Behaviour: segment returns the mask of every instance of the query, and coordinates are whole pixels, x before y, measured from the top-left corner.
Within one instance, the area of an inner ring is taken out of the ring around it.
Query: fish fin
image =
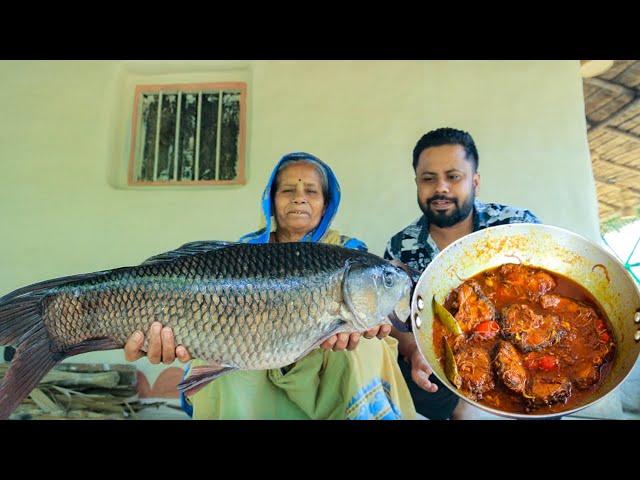
[[[89,351],[120,348],[112,339],[87,340],[67,351],[54,351],[51,340],[42,319],[42,299],[48,295],[51,288],[68,283],[72,279],[95,277],[95,273],[78,276],[60,278],[26,287],[0,298],[0,345],[10,345],[17,346],[0,388],[0,419],[7,419],[18,405],[37,385],[42,378],[58,363],[68,356]]]
[[[300,355],[296,358],[295,363],[306,356],[312,351],[318,347],[326,340],[339,332],[349,330],[345,330],[345,326],[348,323],[341,319],[336,319],[333,323],[332,327],[325,333],[320,336],[315,342]]]
[[[187,243],[177,249],[159,254],[149,258],[141,264],[145,265],[160,263],[187,256],[190,256],[224,248],[238,244],[238,242],[216,241],[199,241]]]
[[[18,296],[7,301],[4,300],[0,301],[0,345],[16,345],[30,331],[42,323],[41,312],[41,298],[36,295],[29,295],[25,296]]]
[[[187,397],[191,396],[217,378],[232,371],[238,370],[238,367],[228,366],[208,365],[210,366],[202,366],[194,367],[188,377],[180,382],[177,387],[179,391],[183,392]]]
[[[0,308],[9,302],[13,301],[19,297],[28,297],[39,301],[48,294],[50,289],[57,287],[71,284],[97,278],[109,274],[126,267],[101,271],[90,273],[80,274],[52,279],[26,286],[15,290],[4,296],[0,297]]]
[[[0,387],[0,419],[8,419],[11,414],[18,406],[31,392],[49,371],[65,357],[65,356],[51,351],[51,343],[43,323],[40,324],[29,330],[25,335],[17,348]]]

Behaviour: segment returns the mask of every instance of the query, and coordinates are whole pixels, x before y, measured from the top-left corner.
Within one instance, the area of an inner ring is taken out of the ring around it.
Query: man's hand
[[[428,392],[433,393],[438,390],[438,386],[430,381],[429,377],[433,372],[431,368],[423,358],[416,345],[416,347],[407,359],[411,366],[411,375],[414,382],[423,389]]]
[[[381,339],[389,335],[391,331],[391,325],[383,324],[372,328],[362,333],[339,333],[326,340],[320,345],[323,349],[328,350],[332,349],[333,351],[352,350],[356,348],[359,342],[361,335],[368,339],[376,337]]]
[[[182,363],[189,361],[191,358],[185,347],[181,345],[176,347],[172,329],[168,327],[162,328],[162,324],[158,322],[154,322],[151,326],[148,333],[149,336],[148,347],[146,354],[150,363],[157,364],[161,362],[165,364],[172,364],[176,357]],[[140,331],[135,331],[129,338],[124,348],[126,361],[134,361],[145,355],[145,352],[141,350],[144,343],[144,334]]]
[[[402,332],[393,327],[391,335],[398,340],[398,349],[400,354],[411,366],[411,377],[416,384],[426,391],[433,393],[438,390],[438,386],[430,381],[429,377],[433,372],[422,356],[419,350],[414,337],[412,333]]]

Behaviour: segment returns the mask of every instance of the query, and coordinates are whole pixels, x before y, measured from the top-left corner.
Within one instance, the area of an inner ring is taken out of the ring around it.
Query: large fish
[[[380,323],[389,323],[386,317],[394,311],[400,319],[409,316],[410,279],[404,271],[375,255],[331,245],[301,242],[297,243],[251,245],[222,242],[192,242],[172,251],[152,257],[141,265],[55,279],[22,288],[0,298],[0,345],[16,345],[16,352],[0,389],[0,418],[7,418],[50,369],[65,358],[85,352],[122,348],[134,330],[147,331],[153,321],[158,321],[174,330],[176,344],[185,345],[192,357],[206,360],[210,366],[194,368],[190,377],[178,386],[190,395],[223,373],[238,370],[261,370],[286,366],[298,360],[338,331],[360,332]]]

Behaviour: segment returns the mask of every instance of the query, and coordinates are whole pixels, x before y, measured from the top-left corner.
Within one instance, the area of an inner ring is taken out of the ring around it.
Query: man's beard
[[[420,208],[429,222],[441,228],[451,227],[467,218],[473,208],[475,199],[475,188],[460,207],[457,198],[452,198],[441,195],[436,195],[428,199],[424,205],[418,200]],[[435,212],[431,209],[431,203],[437,200],[444,200],[452,202],[455,205],[453,211],[449,213],[445,211]]]

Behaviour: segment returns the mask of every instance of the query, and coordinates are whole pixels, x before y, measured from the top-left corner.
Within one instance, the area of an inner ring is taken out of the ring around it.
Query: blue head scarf
[[[300,241],[318,242],[327,232],[332,221],[337,213],[341,197],[341,192],[339,183],[330,167],[318,158],[308,153],[302,152],[295,152],[283,156],[273,169],[263,193],[261,204],[266,226],[254,232],[248,233],[239,240],[246,243],[268,243],[271,231],[271,225],[273,214],[272,209],[273,205],[272,192],[276,177],[283,163],[293,160],[308,161],[321,168],[326,176],[328,187],[328,200],[325,211],[317,227],[304,236]],[[364,243],[356,239],[350,239],[343,246],[350,248],[366,249]]]

